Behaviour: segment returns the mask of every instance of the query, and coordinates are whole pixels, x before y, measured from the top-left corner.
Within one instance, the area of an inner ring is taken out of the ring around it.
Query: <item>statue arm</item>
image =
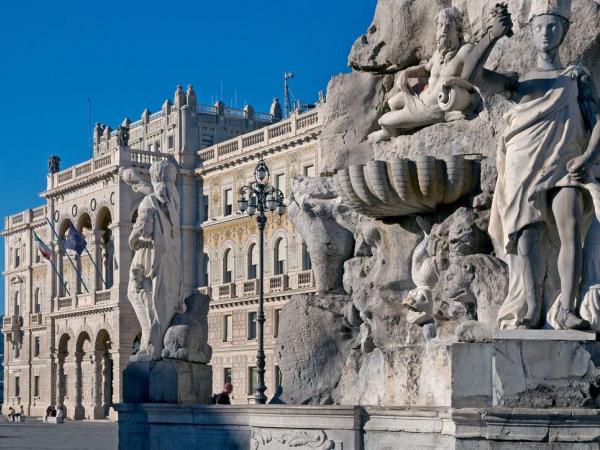
[[[150,239],[152,235],[154,220],[153,212],[148,208],[143,207],[143,204],[138,211],[138,217],[134,225],[128,241],[131,249],[138,250],[141,237],[142,238]]]

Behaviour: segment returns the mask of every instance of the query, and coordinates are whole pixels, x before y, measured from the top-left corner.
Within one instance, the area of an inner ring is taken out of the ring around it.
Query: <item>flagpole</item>
[[[50,227],[53,233],[57,239],[58,243],[63,250],[64,252],[67,256],[77,275],[83,286],[89,294],[89,292],[90,292],[85,283],[81,275],[69,254],[68,253],[66,249],[62,243],[62,241],[56,232],[53,226],[48,218],[46,216],[46,220]]]
[[[101,272],[94,260],[94,259],[89,251],[86,246],[85,250],[89,257],[92,263],[96,270],[96,272],[99,276],[105,289],[107,289],[107,286],[105,280],[104,280]]]
[[[54,253],[51,249],[52,253],[49,258],[44,258],[46,259],[50,262],[53,269],[55,273],[59,278],[68,296],[70,296],[70,293],[66,284],[63,278],[58,271],[53,261],[52,260],[53,255],[54,257]],[[37,239],[41,241],[41,240],[35,231],[33,231],[34,234]],[[60,297],[60,295],[57,296]]]

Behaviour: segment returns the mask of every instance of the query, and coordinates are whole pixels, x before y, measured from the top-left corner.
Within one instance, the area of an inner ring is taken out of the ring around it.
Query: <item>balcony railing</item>
[[[227,283],[218,286],[218,298],[221,299],[230,299],[235,297],[235,284],[233,283]]]
[[[111,290],[106,290],[102,291],[97,291],[95,294],[95,304],[99,304],[108,303],[111,301]]]
[[[299,289],[312,288],[314,285],[314,280],[313,271],[311,270],[308,270],[298,273],[297,278],[297,284]]]
[[[252,279],[254,280],[245,281],[243,284],[243,296],[247,296],[258,295],[259,289],[259,280],[257,279]]]
[[[42,313],[32,313],[30,317],[30,322],[32,326],[37,325],[42,325],[43,321]]]
[[[244,154],[293,137],[307,132],[321,125],[322,121],[322,114],[320,114],[319,109],[316,108],[303,113],[294,112],[291,117],[285,120],[249,133],[212,146],[199,151],[198,155],[205,166],[233,156]]]
[[[59,310],[70,309],[73,305],[73,301],[72,297],[63,297],[57,299],[57,309]]]
[[[270,277],[269,282],[269,286],[270,292],[279,292],[284,291],[288,289],[288,274],[280,274],[282,275],[277,275]]]
[[[20,316],[11,316],[9,317],[4,317],[3,322],[3,327],[6,329],[11,329],[13,326],[15,324],[20,327],[24,326],[23,325],[23,318]]]

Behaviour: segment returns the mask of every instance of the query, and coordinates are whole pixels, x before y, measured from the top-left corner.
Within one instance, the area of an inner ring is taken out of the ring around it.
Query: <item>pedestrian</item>
[[[20,422],[24,422],[25,420],[25,413],[23,405],[20,405],[20,409],[18,415],[18,421]]]
[[[48,423],[48,417],[51,416],[52,412],[52,408],[53,409],[51,405],[50,405],[46,408],[46,412],[44,418],[44,423]]]
[[[230,383],[226,383],[224,386],[224,391],[218,394],[214,394],[212,400],[213,400],[213,404],[230,405],[231,404],[230,397],[231,392],[232,393],[233,389],[233,385]]]
[[[8,416],[11,422],[14,422],[15,420],[15,410],[11,405],[8,410]]]

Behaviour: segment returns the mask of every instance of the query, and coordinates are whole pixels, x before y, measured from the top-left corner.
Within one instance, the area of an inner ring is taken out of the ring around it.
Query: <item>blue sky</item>
[[[171,98],[177,84],[193,84],[201,103],[210,103],[223,92],[223,100],[241,107],[244,101],[265,112],[274,96],[282,97],[284,70],[296,73],[291,85],[295,98],[312,102],[334,74],[347,71],[347,55],[354,40],[366,30],[372,18],[376,0],[234,0],[217,2],[195,1],[54,1],[29,0],[25,2],[0,1],[0,50],[3,63],[0,73],[0,147],[2,151],[0,170],[0,217],[43,204],[38,194],[45,189],[48,154],[61,156],[63,168],[88,159],[88,96],[91,100],[91,121],[117,126],[125,116],[137,121],[145,107],[156,112],[166,98]],[[0,307],[4,312],[4,290],[2,285]]]

